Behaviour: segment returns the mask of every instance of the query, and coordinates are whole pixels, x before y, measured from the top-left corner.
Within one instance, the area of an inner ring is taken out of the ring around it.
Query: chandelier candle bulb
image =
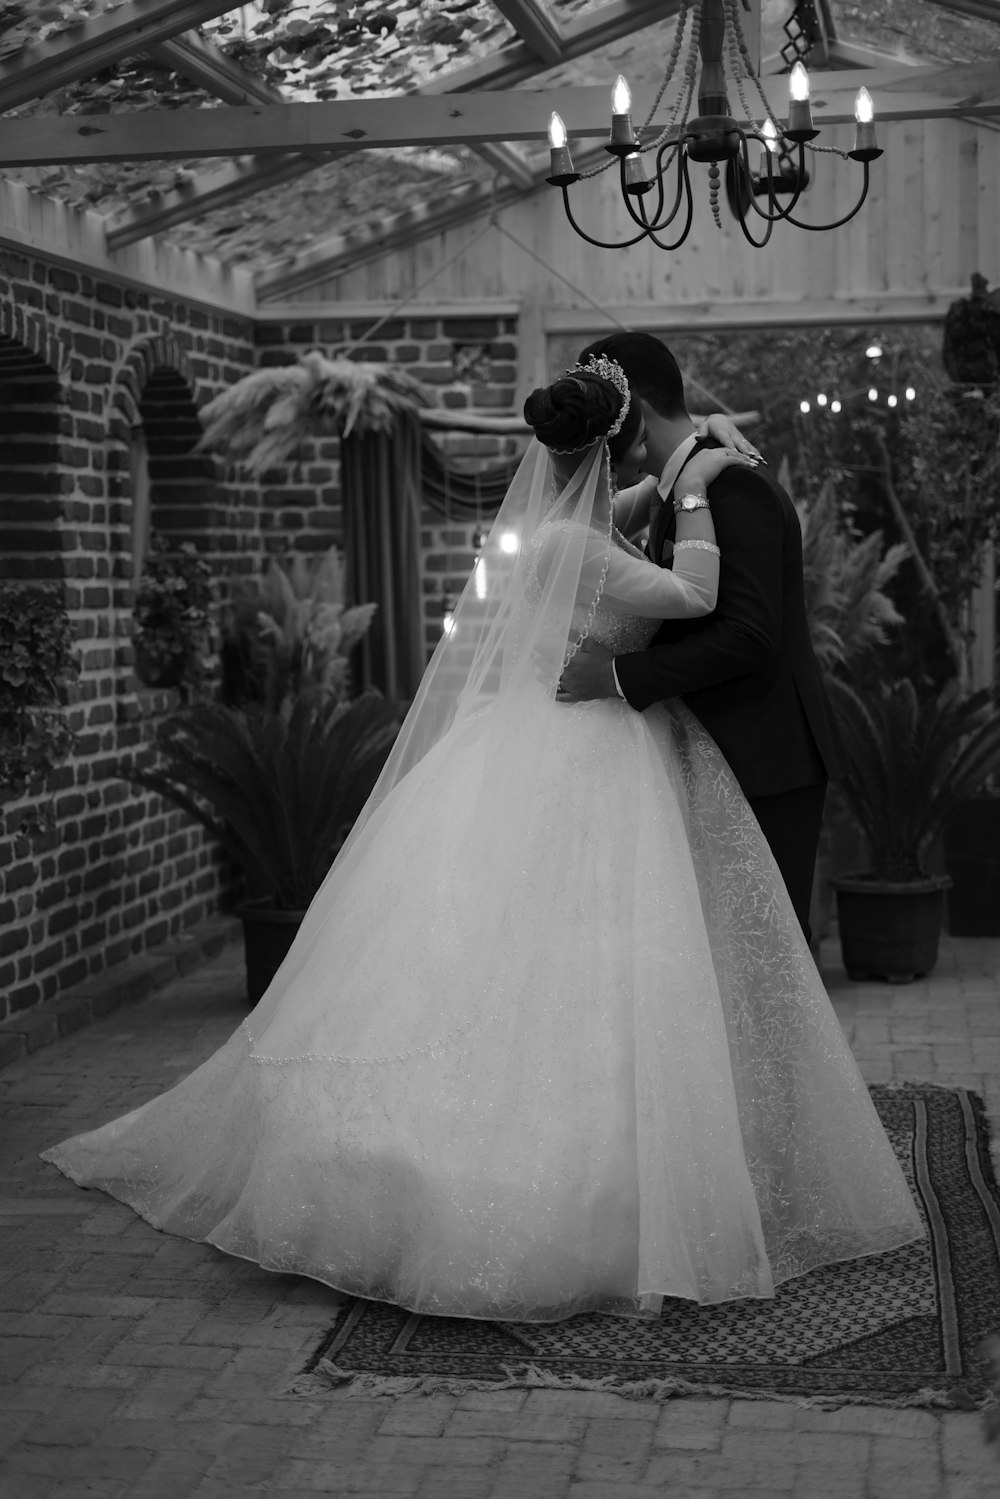
[[[650,191],[653,185],[647,176],[641,156],[637,151],[633,151],[624,159],[625,192],[638,195]]]
[[[787,136],[798,143],[813,139],[819,133],[813,126],[809,97],[810,89],[808,73],[801,61],[797,61],[791,71],[789,83],[789,110]]]
[[[867,88],[863,86],[858,90],[855,105],[856,126],[854,150],[849,154],[855,159],[870,160],[882,154],[877,145],[874,122],[874,110],[872,98]]]
[[[566,185],[579,179],[579,174],[575,171],[567,142],[567,130],[559,113],[553,112],[550,118],[549,128],[550,160],[550,174],[546,181],[553,185]]]
[[[761,133],[761,148],[759,166],[759,172],[762,177],[766,177],[768,173],[769,158],[771,154],[778,152],[777,133],[773,122],[768,118],[764,123]]]
[[[629,86],[623,75],[618,75],[612,91],[612,107],[611,134],[606,149],[613,154],[623,155],[634,151],[639,144],[632,125],[631,114],[632,99]]]

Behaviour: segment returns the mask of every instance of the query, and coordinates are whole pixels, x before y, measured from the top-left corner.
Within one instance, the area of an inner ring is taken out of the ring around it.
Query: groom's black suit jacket
[[[810,786],[821,786],[840,773],[839,740],[811,644],[805,607],[800,524],[790,497],[767,473],[734,466],[724,471],[708,489],[721,560],[717,607],[713,613],[695,620],[665,620],[648,650],[615,657],[615,671],[627,701],[640,712],[659,700],[680,696],[714,737],[750,801]],[[673,540],[676,519],[669,499],[655,517],[648,548],[651,559],[661,563],[664,541]]]

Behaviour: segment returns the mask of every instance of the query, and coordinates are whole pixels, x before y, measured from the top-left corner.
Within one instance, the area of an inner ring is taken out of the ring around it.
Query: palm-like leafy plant
[[[223,626],[223,697],[230,702],[257,701],[276,710],[306,692],[341,699],[349,687],[349,654],[371,625],[377,604],[345,605],[344,559],[334,545],[320,558],[293,555],[283,561],[273,561],[262,578],[239,589]]]
[[[399,708],[372,691],[346,704],[303,697],[285,715],[253,706],[243,710],[212,702],[192,705],[164,720],[156,734],[161,761],[151,769],[130,768],[127,778],[161,795],[193,816],[223,844],[246,873],[250,898],[266,897],[278,909],[306,909],[373,788],[399,727]]]
[[[1000,715],[988,691],[964,697],[954,681],[935,697],[922,702],[912,681],[905,678],[866,697],[839,679],[829,681],[849,765],[841,787],[868,842],[872,877],[895,882],[924,878],[928,848],[942,831],[960,801],[976,793],[986,779],[1000,767]]]
[[[796,505],[803,537],[803,568],[807,615],[816,658],[827,672],[850,667],[874,647],[886,643],[889,627],[901,624],[903,619],[885,591],[909,552],[903,543],[885,548],[881,531],[862,538],[846,528],[838,513],[833,483],[825,482],[812,505]]]
[[[199,412],[206,430],[199,447],[220,450],[258,474],[288,460],[307,438],[328,432],[346,435],[390,430],[401,413],[411,412],[429,402],[423,385],[397,366],[362,363],[345,357],[330,359],[313,350],[292,365],[272,367],[253,372],[225,390]]]

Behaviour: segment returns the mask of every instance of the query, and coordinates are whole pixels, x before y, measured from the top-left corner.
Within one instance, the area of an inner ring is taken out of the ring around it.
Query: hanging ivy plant
[[[168,538],[157,533],[152,539],[152,551],[145,563],[132,612],[137,626],[133,638],[137,674],[146,685],[162,687],[179,686],[186,697],[198,688],[207,670],[215,592],[212,569],[190,542],[171,548]]]
[[[28,585],[0,583],[0,800],[6,801],[42,791],[47,775],[70,754],[75,737],[65,719],[63,704],[67,690],[79,673],[71,624],[60,600],[53,592]],[[25,834],[50,829],[54,819],[51,803],[24,811],[16,830]]]

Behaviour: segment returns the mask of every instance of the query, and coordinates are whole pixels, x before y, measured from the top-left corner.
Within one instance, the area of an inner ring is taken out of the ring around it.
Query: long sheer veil
[[[553,697],[565,657],[584,633],[601,591],[602,566],[611,548],[610,470],[606,440],[557,460],[561,481],[549,450],[532,438],[453,614],[451,628],[440,640],[376,786],[308,912],[288,958],[246,1024],[259,1060],[281,1061],[309,1054],[304,1039],[310,1028],[309,982],[300,986],[294,1017],[283,1013],[278,1003],[290,984],[307,971],[318,933],[349,912],[351,881],[402,801],[429,791],[439,757],[434,754],[444,738],[465,734],[478,761],[478,795],[471,821],[488,875],[480,894],[479,911],[460,914],[462,892],[441,891],[440,919],[465,922],[469,929],[469,983],[491,963],[529,821],[537,815],[537,771],[554,714],[536,711]],[[315,1005],[337,1000],[316,990]],[[545,566],[537,567],[543,540]]]

